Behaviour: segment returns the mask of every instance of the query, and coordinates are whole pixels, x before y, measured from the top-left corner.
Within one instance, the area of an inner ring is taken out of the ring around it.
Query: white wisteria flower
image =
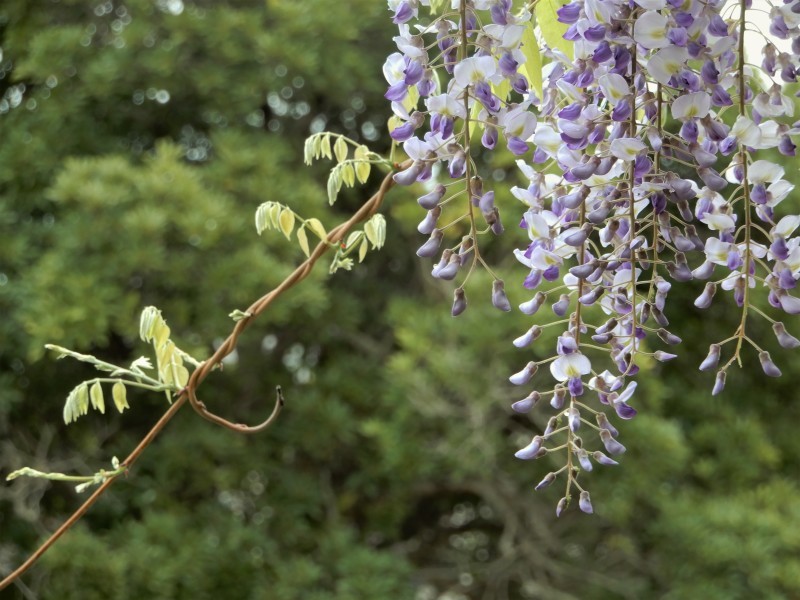
[[[590,360],[586,356],[579,352],[573,352],[573,353],[561,355],[552,362],[550,366],[551,373],[557,381],[564,382],[574,378],[578,378],[591,372],[591,365]]]
[[[667,39],[668,22],[667,18],[654,10],[649,10],[637,17],[634,24],[633,35],[634,40],[643,47],[649,49],[660,49],[671,45],[671,42]]]

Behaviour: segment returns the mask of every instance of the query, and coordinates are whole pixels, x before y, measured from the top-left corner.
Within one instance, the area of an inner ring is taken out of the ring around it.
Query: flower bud
[[[723,390],[725,385],[726,379],[726,373],[723,369],[717,372],[717,373],[712,391],[712,395],[716,395],[720,394]]]
[[[527,315],[531,315],[537,312],[546,299],[545,294],[541,292],[537,292],[535,296],[529,301],[519,305],[519,308],[522,313]]]
[[[703,309],[710,307],[713,297],[717,291],[717,287],[716,283],[712,282],[708,282],[705,286],[703,293],[694,301],[694,305],[698,308]]]
[[[513,345],[519,348],[522,348],[528,345],[537,339],[541,335],[542,331],[541,327],[537,325],[534,325],[524,334],[513,341]]]
[[[576,277],[580,279],[584,279],[590,275],[595,269],[596,265],[592,260],[581,265],[575,266],[569,269],[569,273]]]
[[[525,368],[517,373],[509,377],[510,382],[515,385],[521,385],[527,383],[536,372],[539,369],[535,362],[532,361],[527,364]]]
[[[532,391],[527,397],[512,404],[511,407],[515,412],[523,414],[528,412],[537,404],[541,397],[538,391]]]
[[[566,390],[562,385],[557,385],[554,390],[553,396],[551,399],[550,404],[554,409],[559,410],[563,407],[565,400],[566,394]]]
[[[759,354],[759,360],[761,364],[763,370],[766,375],[770,377],[780,377],[782,373],[781,372],[771,359],[769,352],[765,351],[761,351]]]
[[[701,265],[692,271],[692,276],[696,279],[702,280],[707,279],[712,275],[716,264],[709,261],[704,261]]]
[[[707,356],[700,365],[698,370],[704,371],[716,368],[720,358],[721,346],[718,344],[711,344],[709,348],[709,352]]]
[[[507,312],[511,310],[510,304],[504,290],[504,281],[498,279],[493,282],[492,297],[492,303],[494,307]]]
[[[420,206],[426,210],[430,210],[437,206],[441,200],[446,190],[445,185],[438,184],[431,192],[417,199]]]
[[[467,307],[467,302],[464,289],[459,287],[454,290],[454,299],[451,311],[452,316],[457,317],[465,311]]]
[[[565,510],[568,504],[568,498],[564,497],[558,503],[556,509],[556,517],[560,517],[561,513]]]
[[[588,454],[583,448],[580,448],[575,451],[582,469],[586,471],[592,471],[593,467]]]
[[[623,445],[614,439],[609,431],[605,429],[600,429],[599,436],[603,444],[608,452],[613,455],[618,455],[623,453],[627,450]]]
[[[556,480],[556,473],[550,472],[536,485],[535,490],[537,491],[542,489],[548,486]]]
[[[618,323],[617,318],[611,318],[602,325],[596,328],[596,333],[605,333],[613,330],[617,327]]]
[[[576,407],[572,406],[567,410],[567,416],[569,427],[572,432],[576,432],[580,426],[580,419],[581,419],[579,410]]]
[[[605,413],[600,412],[596,415],[596,419],[597,423],[600,428],[609,432],[611,436],[616,437],[619,435],[618,430],[609,422],[607,417]]]
[[[579,506],[581,511],[588,514],[593,514],[593,508],[591,502],[590,495],[588,491],[583,491],[580,493]]]
[[[442,231],[438,229],[434,229],[429,239],[417,250],[416,254],[421,258],[430,258],[435,255],[441,242],[443,236]]]
[[[423,220],[418,224],[417,228],[418,232],[424,235],[430,235],[436,227],[436,224],[441,213],[441,207],[436,206],[428,212]]]
[[[440,263],[433,268],[432,276],[447,281],[454,279],[458,272],[460,265],[460,260],[459,256],[448,249],[444,252]]]
[[[661,362],[665,362],[673,359],[677,357],[676,354],[669,353],[659,350],[653,354],[655,360]]]
[[[419,174],[422,172],[424,165],[421,161],[414,161],[410,167],[393,175],[393,180],[399,185],[405,186],[413,184],[416,180]]]
[[[543,438],[537,435],[533,437],[531,442],[525,447],[519,450],[515,453],[515,457],[524,460],[534,459],[542,446]]]
[[[569,307],[570,301],[568,294],[562,294],[557,302],[552,305],[552,309],[555,314],[560,317],[564,317]]]
[[[603,453],[599,451],[595,451],[592,455],[593,459],[600,464],[608,466],[614,466],[620,464],[616,461],[615,461]]]
[[[781,322],[775,322],[773,325],[773,330],[781,347],[789,349],[792,349],[800,346],[800,340],[799,340],[787,332],[783,323]]]
[[[671,345],[675,345],[680,344],[682,340],[677,335],[673,334],[665,329],[661,328],[656,332],[658,337],[667,344]]]

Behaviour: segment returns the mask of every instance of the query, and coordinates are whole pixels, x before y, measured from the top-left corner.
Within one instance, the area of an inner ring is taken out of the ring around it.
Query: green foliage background
[[[680,361],[643,372],[636,403],[641,415],[623,427],[624,466],[595,473],[588,479],[597,514],[553,517],[560,486],[533,494],[548,465],[517,462],[512,455],[546,419],[546,410],[524,419],[507,409],[519,393],[504,382],[527,358],[509,343],[526,325],[524,316],[499,314],[489,306],[490,282],[486,277],[469,286],[470,309],[456,321],[449,316],[451,287],[433,282],[413,252],[420,240],[413,227],[421,215],[410,190],[394,190],[387,202],[388,244],[354,272],[327,277],[324,267],[270,309],[243,339],[236,360],[202,386],[201,395],[212,408],[236,420],[259,421],[270,408],[272,386],[283,384],[289,404],[274,429],[251,438],[222,431],[185,410],[110,493],[5,598],[243,598],[328,600],[371,598],[716,599],[800,597],[800,503],[796,478],[800,464],[800,407],[795,397],[798,359],[778,351],[766,326],[761,336],[785,372],[782,380],[766,380],[755,362],[731,377],[724,397],[710,398],[711,379],[695,370],[710,341],[733,330],[737,316],[723,300],[709,317],[691,306],[699,286],[673,291],[671,315],[684,342]],[[387,151],[381,63],[392,49],[389,17],[381,0],[228,1],[135,0],[96,2],[3,0],[0,14],[0,475],[25,465],[48,470],[93,472],[129,450],[165,409],[162,396],[133,393],[125,416],[93,414],[67,429],[60,422],[66,392],[91,373],[81,365],[44,356],[43,343],[51,342],[124,363],[145,352],[137,337],[139,311],[151,303],[162,309],[179,345],[204,358],[232,325],[226,314],[266,292],[302,259],[300,251],[276,233],[258,238],[253,228],[253,211],[266,199],[282,202],[331,226],[366,198],[379,175],[364,190],[345,193],[333,210],[325,203],[325,167],[302,167],[303,138],[324,126]],[[11,571],[81,500],[69,486],[19,480],[0,487],[0,575]],[[508,233],[491,248],[514,304],[526,299],[520,270],[504,258],[522,239],[513,225],[519,209],[507,192],[499,195]],[[515,176],[509,156],[484,165],[506,188]]]

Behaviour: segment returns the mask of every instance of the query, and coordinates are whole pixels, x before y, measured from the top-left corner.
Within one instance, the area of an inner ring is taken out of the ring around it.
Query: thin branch
[[[341,241],[354,226],[372,216],[379,208],[385,195],[394,186],[393,173],[410,167],[411,161],[395,165],[394,171],[385,177],[378,190],[352,217],[332,230],[326,239],[318,244],[313,253],[280,284],[251,305],[246,312],[253,316],[237,321],[232,332],[211,358],[203,362],[192,374],[185,388],[177,394],[175,401],[129,455],[120,464],[129,469],[132,465],[188,400],[199,414],[208,420],[237,432],[250,433],[261,431],[270,425],[277,416],[283,404],[283,397],[279,386],[276,390],[277,396],[275,407],[267,420],[256,426],[235,424],[209,411],[196,396],[196,388],[207,376],[209,372],[234,350],[239,337],[254,318],[265,310],[279,296],[307,277],[319,259],[330,249],[331,245]],[[21,576],[65,533],[78,521],[107,490],[117,478],[113,477],[102,483],[83,504],[14,571],[0,582],[0,592]]]

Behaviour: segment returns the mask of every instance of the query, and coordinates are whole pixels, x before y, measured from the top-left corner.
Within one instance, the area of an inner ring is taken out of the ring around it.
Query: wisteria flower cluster
[[[750,0],[575,0],[562,6],[548,20],[547,5],[535,1],[514,13],[511,0],[453,0],[448,9],[433,0],[388,0],[397,29],[396,51],[383,67],[394,117],[391,134],[413,161],[413,167],[394,176],[400,185],[426,181],[429,191],[417,200],[427,213],[418,230],[428,237],[416,254],[436,261],[431,275],[448,281],[464,275],[454,294],[453,316],[466,310],[465,284],[478,263],[489,269],[479,251],[479,235],[503,232],[493,190],[486,189],[472,159],[479,146],[492,151],[500,144],[519,157],[517,164],[529,185],[510,190],[524,206],[521,224],[530,242],[514,254],[528,272],[522,284],[533,296],[518,308],[534,322],[513,344],[525,349],[548,327],[563,327],[550,359],[529,362],[509,379],[513,385],[537,387],[511,408],[522,414],[545,402],[556,411],[543,432],[515,454],[523,460],[563,454],[563,466],[545,476],[536,490],[563,478],[567,489],[555,512],[560,515],[577,489],[580,510],[593,512],[590,496],[578,479],[598,465],[614,465],[625,449],[608,414],[624,420],[635,417],[635,377],[643,356],[666,362],[677,356],[670,349],[682,341],[668,329],[666,302],[672,285],[694,279],[707,281],[694,305],[708,309],[719,289],[730,293],[741,312],[740,326],[729,338],[713,343],[699,369],[716,372],[712,394],[722,392],[729,368],[753,347],[766,376],[780,376],[779,368],[749,334],[748,318],[758,316],[770,322],[782,348],[800,345],[784,326],[754,304],[754,293],[764,291],[771,306],[788,314],[800,314],[800,300],[794,291],[800,276],[800,215],[784,214],[782,203],[793,189],[781,164],[758,156],[766,149],[794,158],[800,121],[792,123],[795,100],[784,90],[800,76],[800,0],[788,0],[771,7],[769,36],[749,24]],[[764,40],[760,68],[745,61],[745,38]],[[502,279],[495,278],[491,302],[500,310],[511,310]],[[452,225],[466,218],[471,226],[466,237],[442,244]],[[445,205],[462,200],[465,212],[449,223],[439,223]],[[561,28],[564,43],[545,43],[554,26]],[[548,304],[557,319],[540,319]],[[548,366],[552,383],[536,373]],[[443,177],[437,183],[433,168],[440,164]]]

